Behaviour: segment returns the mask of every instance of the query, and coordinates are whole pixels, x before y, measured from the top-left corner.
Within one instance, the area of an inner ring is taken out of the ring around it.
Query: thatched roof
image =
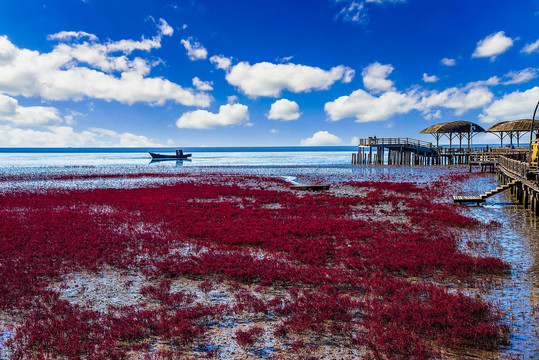
[[[454,121],[452,122],[448,122],[436,124],[426,128],[419,133],[433,134],[436,133],[442,134],[447,133],[470,133],[470,125],[475,126],[474,133],[483,132],[486,130],[477,124],[466,121]]]
[[[532,119],[519,119],[521,120],[507,121],[501,122],[494,125],[490,127],[485,131],[489,132],[526,132],[530,130]],[[534,121],[534,130],[539,130],[539,121]]]

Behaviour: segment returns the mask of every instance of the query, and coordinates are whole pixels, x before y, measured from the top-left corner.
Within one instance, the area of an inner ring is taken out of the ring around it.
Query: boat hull
[[[149,153],[154,160],[167,160],[165,159],[174,160],[179,160],[191,158],[192,154],[174,155],[167,155],[149,152]]]

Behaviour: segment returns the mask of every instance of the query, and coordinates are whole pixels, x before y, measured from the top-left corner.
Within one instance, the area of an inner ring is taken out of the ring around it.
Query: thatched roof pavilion
[[[486,131],[490,133],[493,133],[499,137],[501,142],[501,146],[503,147],[503,138],[509,135],[510,141],[510,145],[514,144],[513,143],[513,136],[515,136],[517,140],[517,147],[519,144],[520,138],[530,131],[531,127],[532,119],[519,119],[521,120],[506,121],[498,123],[488,128]],[[535,121],[534,124],[534,129],[537,137],[539,134],[539,122]]]
[[[432,134],[436,140],[436,146],[440,145],[439,144],[439,140],[443,135],[447,136],[450,142],[450,149],[452,146],[452,141],[454,137],[459,138],[459,147],[462,148],[462,139],[468,139],[468,147],[470,147],[470,143],[472,138],[478,133],[486,131],[480,125],[467,121],[459,120],[461,121],[446,122],[433,125],[419,132],[421,133],[428,134]]]

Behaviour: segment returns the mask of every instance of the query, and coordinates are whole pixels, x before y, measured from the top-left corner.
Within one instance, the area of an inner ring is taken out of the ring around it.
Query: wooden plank
[[[486,201],[485,199],[479,196],[453,196],[454,203],[455,202],[459,203],[466,202],[472,202],[481,203]]]
[[[330,185],[324,184],[315,184],[311,185],[293,185],[289,186],[290,189],[297,190],[317,190],[315,191],[324,190],[328,190],[330,187]]]

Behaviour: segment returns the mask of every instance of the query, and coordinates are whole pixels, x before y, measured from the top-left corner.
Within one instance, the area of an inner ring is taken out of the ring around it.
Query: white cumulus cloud
[[[24,129],[13,127],[10,125],[0,125],[0,146],[5,147],[26,147],[30,144],[35,147],[102,147],[121,146],[125,147],[136,146],[163,146],[146,137],[126,132],[124,133],[118,133],[114,131],[96,128],[77,132],[71,127],[67,126],[50,126],[46,130]]]
[[[242,90],[246,95],[254,97],[264,96],[271,97],[277,97],[281,96],[283,90],[288,90],[295,93],[308,92],[314,90],[326,90],[334,83],[339,80],[349,82],[353,76],[353,69],[341,65],[333,68],[328,71],[315,67],[293,64],[289,63],[285,64],[275,64],[267,62],[258,63],[251,65],[247,62],[241,62],[231,68],[230,72],[226,76],[226,80],[232,85],[236,86]]]
[[[422,80],[427,83],[433,83],[438,81],[439,79],[436,75],[432,75],[430,76],[425,73],[423,73],[423,75]]]
[[[160,29],[160,33],[163,35],[168,36],[172,36],[174,31],[172,27],[163,19],[161,19],[163,18],[159,19],[158,28]]]
[[[455,66],[456,64],[456,60],[452,58],[443,58],[441,61],[442,64],[446,66]]]
[[[229,104],[233,104],[238,102],[239,100],[238,96],[234,95],[230,95],[232,96],[227,96],[227,103]]]
[[[454,110],[455,115],[461,115],[470,110],[480,108],[488,104],[492,101],[493,95],[491,91],[485,86],[477,86],[473,87],[465,87],[461,88],[453,87],[440,92],[436,91],[417,93],[417,103],[416,108],[421,111],[429,111],[436,108],[445,108]]]
[[[65,41],[69,40],[74,39],[88,38],[91,41],[97,41],[98,39],[97,35],[92,34],[82,31],[62,31],[57,33],[46,36],[48,40],[56,40]]]
[[[213,82],[207,81],[206,82],[201,80],[197,77],[194,77],[192,81],[193,85],[197,90],[204,91],[209,91],[213,90],[212,83]]]
[[[499,32],[491,34],[477,43],[477,47],[472,55],[473,58],[482,57],[489,57],[492,61],[499,55],[503,53],[513,46],[514,39],[506,36],[504,31],[499,31]]]
[[[299,106],[295,101],[291,101],[286,99],[281,99],[273,103],[268,114],[268,119],[277,120],[285,120],[283,121],[297,120],[301,115],[300,111]]]
[[[0,92],[12,96],[39,97],[49,100],[80,100],[86,97],[130,104],[137,102],[143,102],[156,105],[161,105],[170,100],[189,106],[209,106],[212,97],[204,93],[198,93],[192,89],[185,88],[166,79],[147,77],[154,63],[139,57],[130,57],[131,53],[135,50],[149,51],[160,46],[160,36],[139,41],[124,40],[102,44],[94,42],[78,44],[60,43],[49,53],[45,53],[16,47],[6,36],[0,36]]]
[[[441,119],[442,117],[441,110],[437,109],[435,112],[429,111],[428,110],[423,112],[423,117],[427,120]]]
[[[505,84],[503,85],[517,84],[524,83],[529,81],[537,77],[538,75],[538,70],[534,68],[527,68],[520,71],[512,71],[505,75],[505,77],[509,79],[503,83]]]
[[[232,59],[224,56],[222,55],[215,55],[210,58],[210,62],[214,64],[217,69],[221,69],[226,71],[230,68],[232,61]]]
[[[204,110],[197,110],[184,113],[176,122],[177,127],[182,128],[205,129],[212,129],[221,126],[240,125],[244,124],[248,126],[249,114],[247,105],[237,104],[221,105],[218,113],[214,113]]]
[[[417,107],[417,100],[415,96],[410,96],[406,94],[392,91],[384,93],[378,97],[372,95],[361,89],[357,89],[348,96],[342,96],[331,102],[326,103],[324,109],[332,121],[336,121],[350,117],[356,117],[356,122],[383,121],[396,114],[408,113]]]
[[[534,42],[525,45],[525,47],[520,51],[527,54],[529,54],[539,51],[539,39]]]
[[[127,147],[136,147],[157,146],[161,146],[161,145],[146,137],[147,136],[133,134],[128,132],[119,133],[115,131],[106,129],[98,128],[89,128],[88,131],[95,134],[96,140],[93,141],[104,143],[102,142],[113,142],[116,146]]]
[[[494,101],[489,106],[485,108],[480,116],[481,121],[488,123],[493,123],[503,121],[531,118],[536,104],[539,99],[539,87],[537,86],[522,92],[517,91],[505,95],[500,99]]]
[[[365,88],[371,91],[376,92],[388,91],[393,90],[394,84],[392,80],[386,79],[391,73],[394,69],[392,65],[383,65],[377,62],[369,65],[362,71],[363,81]]]
[[[372,95],[361,89],[356,90],[349,95],[340,97],[333,101],[325,104],[325,110],[331,120],[336,121],[350,117],[355,117],[357,122],[382,121],[396,115],[409,113],[414,110],[421,111],[425,117],[433,117],[432,112],[440,108],[452,109],[456,115],[461,115],[467,111],[485,106],[492,101],[493,95],[486,86],[466,86],[461,88],[454,87],[441,91],[421,91],[413,89],[406,92],[391,91],[385,92],[379,96]]]
[[[486,80],[481,80],[473,82],[467,83],[466,88],[470,89],[470,88],[482,86],[492,86],[497,85],[501,83],[501,79],[497,76],[493,76]]]
[[[61,123],[62,120],[59,115],[59,111],[53,107],[44,107],[40,106],[24,107],[19,105],[17,100],[8,96],[0,94],[0,121],[6,121],[18,126],[47,126]]]
[[[208,54],[207,50],[205,49],[203,45],[198,42],[194,41],[191,37],[187,39],[182,39],[181,42],[187,51],[187,56],[188,54],[189,59],[193,61],[206,59]]]
[[[338,145],[342,143],[342,139],[337,136],[326,131],[318,131],[311,137],[301,140],[300,143],[303,146],[319,146],[334,145]]]

